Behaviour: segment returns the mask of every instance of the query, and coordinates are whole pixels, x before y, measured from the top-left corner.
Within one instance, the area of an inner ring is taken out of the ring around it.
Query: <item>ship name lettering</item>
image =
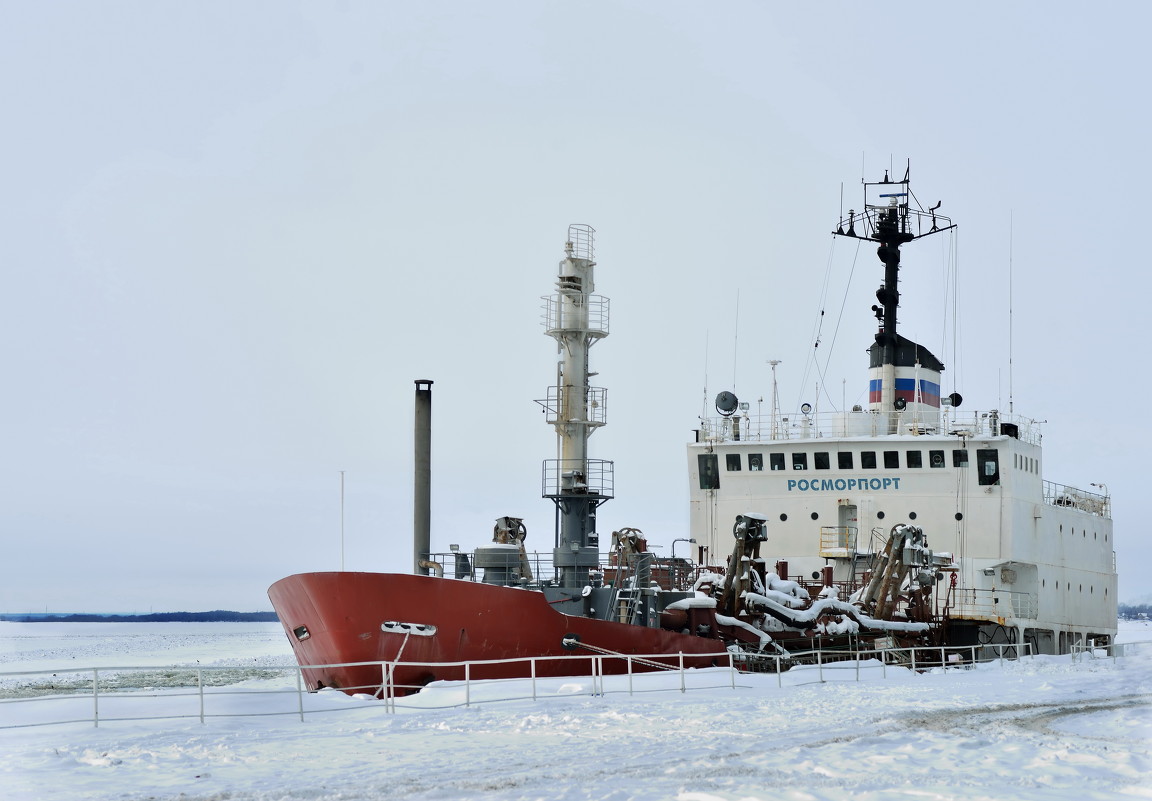
[[[899,490],[900,477],[893,478],[868,478],[809,479],[788,480],[786,489],[790,492],[796,490],[804,492],[828,491],[867,490],[879,491],[892,489]]]

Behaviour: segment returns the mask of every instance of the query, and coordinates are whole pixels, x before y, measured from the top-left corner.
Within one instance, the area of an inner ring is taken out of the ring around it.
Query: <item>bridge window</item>
[[[718,461],[717,454],[699,454],[698,459],[699,479],[700,489],[706,490],[713,489],[719,489],[720,484],[719,480]]]
[[[969,458],[967,449],[957,449],[952,451],[953,459],[953,467],[964,468],[969,467]]]
[[[741,471],[741,458],[740,454],[726,454],[726,471]]]
[[[830,458],[828,452],[816,452],[814,455],[814,468],[817,470],[826,470],[830,469]]]
[[[807,470],[807,453],[792,453],[792,462],[793,470]]]
[[[978,469],[978,479],[980,485],[999,485],[1000,479],[998,461],[998,452],[994,449],[978,449],[977,453]]]
[[[874,451],[863,451],[861,454],[861,469],[875,469],[877,465],[876,454]]]
[[[929,453],[930,457],[929,460],[931,468],[943,468],[945,465],[945,458],[943,450],[930,450]]]
[[[922,468],[922,452],[917,450],[915,451],[909,450],[911,451],[906,451],[906,466],[909,468]]]
[[[899,460],[899,451],[883,451],[884,461],[884,465],[886,469],[897,469],[900,467]]]
[[[775,453],[770,453],[769,458],[770,470],[775,471],[780,471],[785,470],[785,454],[781,452],[777,452]]]
[[[838,452],[838,469],[850,470],[853,469],[853,452]]]
[[[763,454],[755,453],[749,455],[749,471],[763,471]]]

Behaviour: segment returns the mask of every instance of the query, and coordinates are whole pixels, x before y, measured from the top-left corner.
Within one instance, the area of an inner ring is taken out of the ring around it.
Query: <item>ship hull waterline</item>
[[[440,664],[497,660],[522,660],[511,662],[469,665],[467,678],[480,680],[564,676],[591,674],[591,660],[603,656],[600,669],[609,675],[680,667],[698,668],[729,665],[721,639],[558,613],[541,592],[430,576],[357,572],[300,573],[279,580],[267,592],[289,639],[309,690],[328,688],[382,695],[386,682],[384,666],[390,663],[392,695],[407,695],[436,680],[464,680],[464,666]],[[659,654],[675,655],[656,659],[616,659],[591,649],[644,657]],[[582,644],[573,649],[563,643],[574,636]],[[563,659],[537,659],[533,668],[532,657],[567,657]]]

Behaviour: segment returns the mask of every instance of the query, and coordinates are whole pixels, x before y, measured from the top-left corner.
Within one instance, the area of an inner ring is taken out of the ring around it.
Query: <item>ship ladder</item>
[[[622,623],[631,624],[635,613],[636,603],[638,592],[634,587],[621,587],[616,594],[616,620]]]

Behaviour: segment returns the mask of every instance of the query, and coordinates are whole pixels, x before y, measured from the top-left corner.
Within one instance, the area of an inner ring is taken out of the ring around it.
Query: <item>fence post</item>
[[[822,666],[822,649],[817,648],[816,654],[817,652],[818,672],[818,679],[822,684],[824,681]]]
[[[910,649],[911,657],[911,669],[914,674],[916,671],[916,652],[917,648],[913,645]]]
[[[861,656],[858,643],[857,643],[855,651],[855,679],[858,684],[860,680],[860,668]]]
[[[382,674],[382,682],[381,689],[385,703],[387,712],[394,713],[396,708],[395,695],[396,697],[395,674],[397,663],[393,662],[381,662]]]
[[[735,666],[734,654],[728,650],[731,684],[732,689],[736,690],[736,674],[737,672]]]
[[[629,696],[633,696],[633,667],[631,654],[626,657],[626,661],[628,681],[628,686]]]
[[[203,725],[205,721],[205,712],[204,689],[202,677],[202,669],[198,668],[196,672],[199,698],[199,716],[201,724]]]
[[[680,690],[682,693],[686,692],[684,665],[684,655],[683,651],[679,651],[678,656],[680,683]]]
[[[466,662],[464,666],[465,680],[465,706],[470,707],[470,663]]]
[[[302,679],[302,668],[298,667],[295,672],[296,676],[296,684],[298,700],[298,710],[301,722],[304,722],[303,684]]]
[[[781,658],[779,654],[775,654],[774,656],[776,663],[776,671],[778,682],[778,688],[782,688],[782,675],[781,664],[780,662]]]
[[[99,701],[98,678],[98,669],[93,669],[93,693],[94,715],[94,727],[98,727],[99,723]]]
[[[531,676],[532,696],[534,703],[537,699],[537,666],[536,657],[532,657],[530,660]]]

